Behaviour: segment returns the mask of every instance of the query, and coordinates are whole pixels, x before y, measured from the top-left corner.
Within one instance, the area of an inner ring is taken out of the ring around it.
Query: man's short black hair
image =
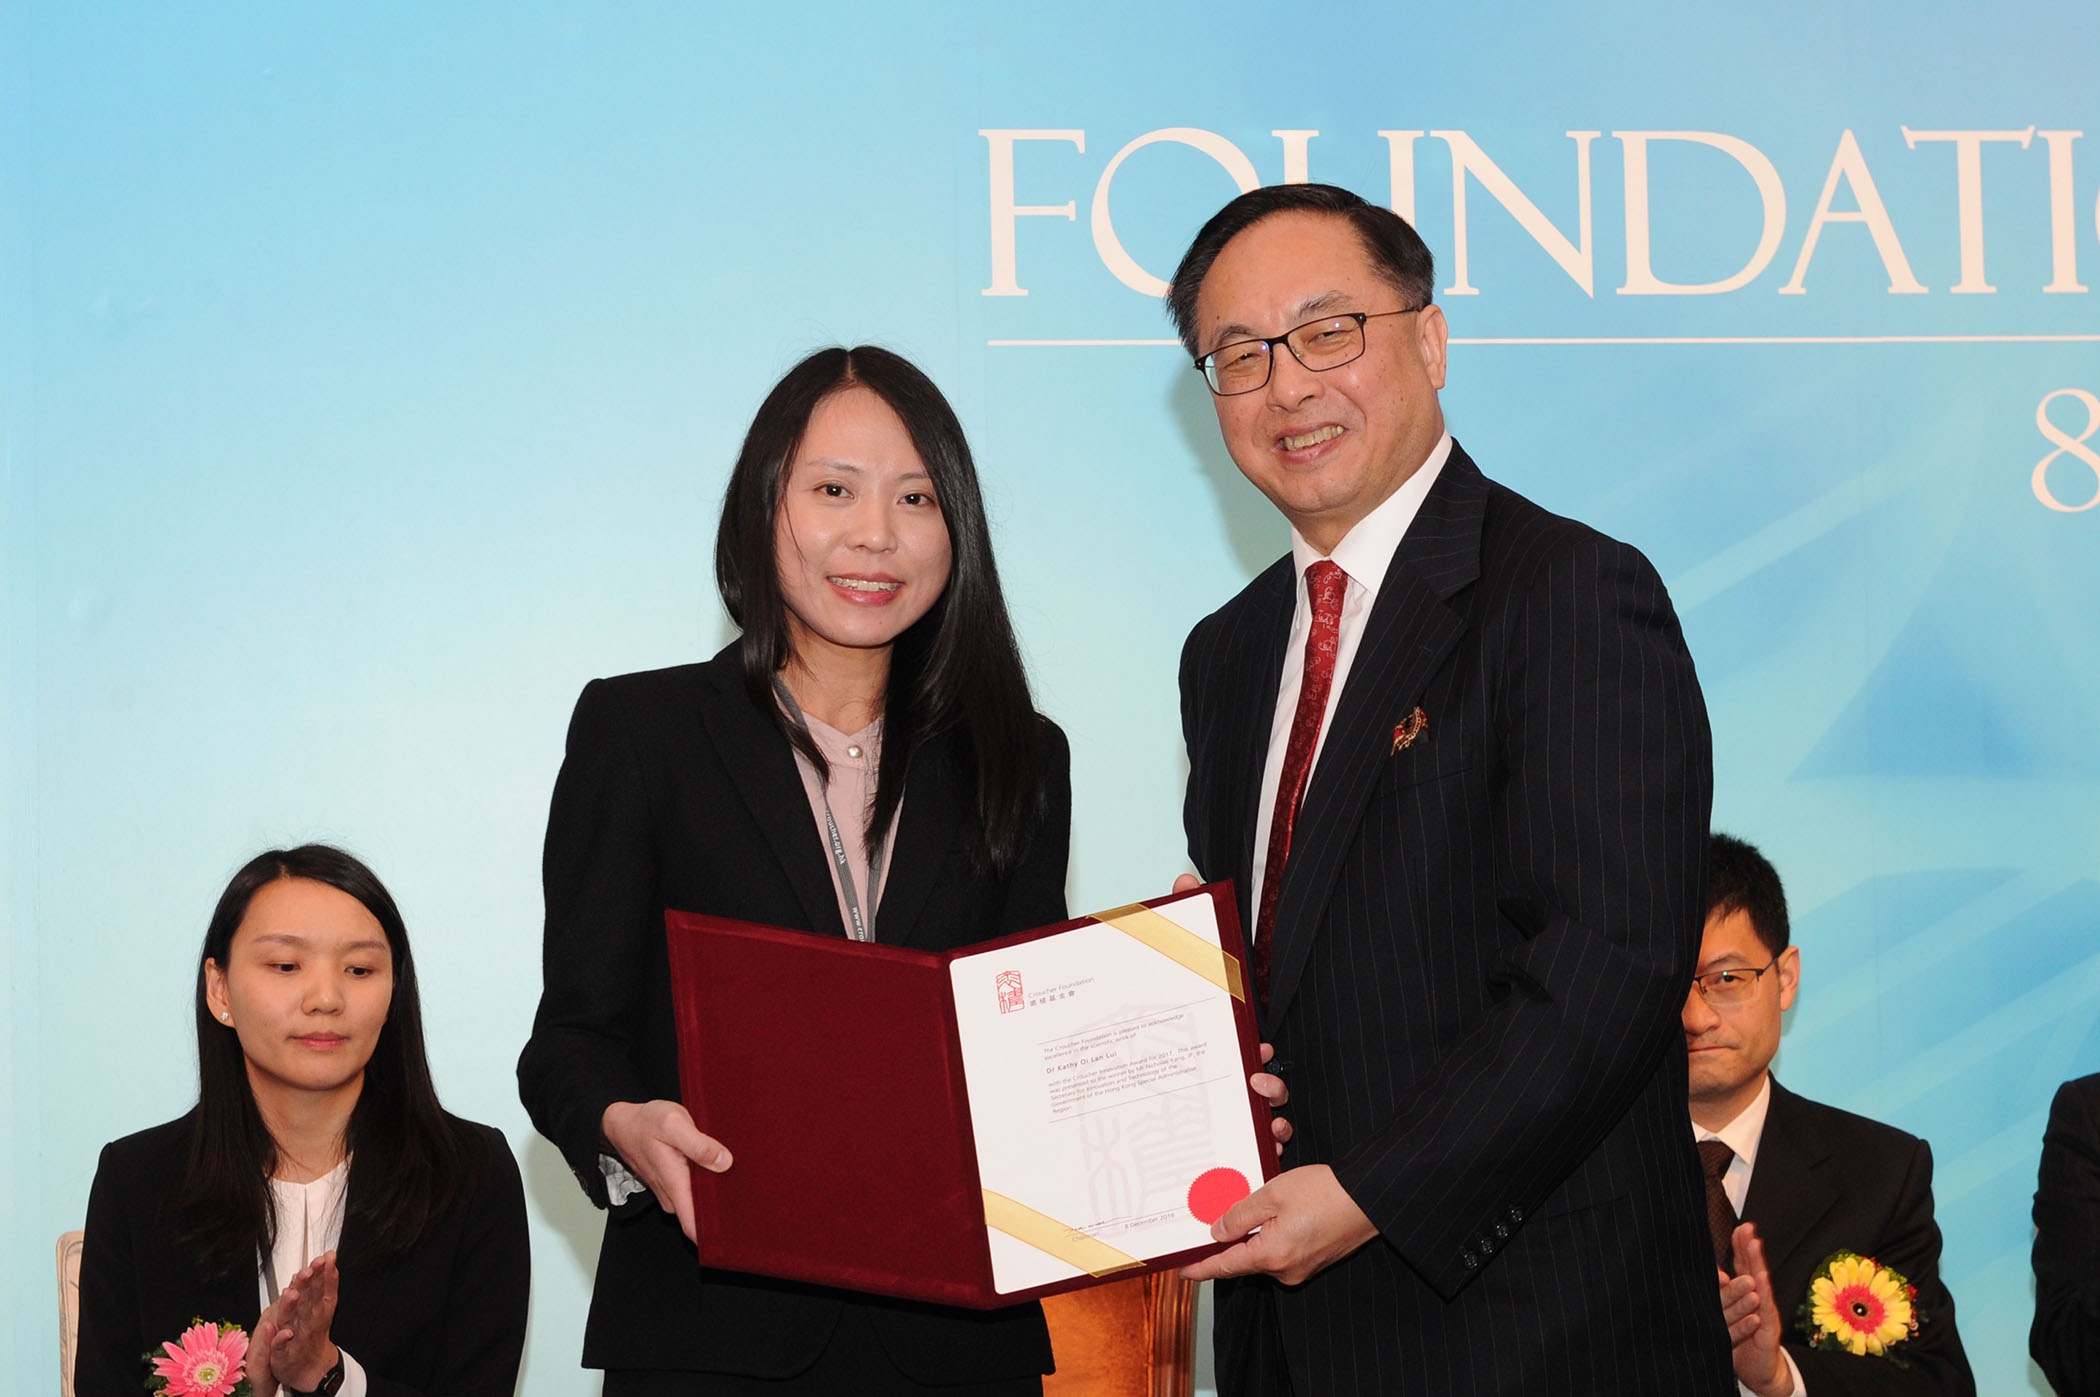
[[[1739,911],[1745,913],[1768,953],[1776,957],[1790,945],[1790,928],[1784,890],[1775,868],[1755,846],[1733,836],[1716,832],[1710,836],[1710,865],[1707,897],[1709,918]]]
[[[1370,203],[1348,190],[1325,184],[1292,184],[1260,187],[1237,196],[1209,220],[1197,234],[1172,278],[1166,302],[1182,343],[1193,358],[1198,355],[1195,318],[1198,293],[1217,256],[1231,239],[1260,221],[1282,212],[1309,212],[1344,218],[1355,228],[1375,269],[1412,305],[1428,305],[1434,297],[1433,254],[1408,222],[1390,210]]]

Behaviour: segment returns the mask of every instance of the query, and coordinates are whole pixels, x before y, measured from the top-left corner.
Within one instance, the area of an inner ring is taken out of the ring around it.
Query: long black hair
[[[464,1125],[442,1112],[426,1058],[415,967],[404,922],[392,897],[367,865],[337,847],[311,844],[258,854],[236,873],[216,903],[200,953],[195,1006],[199,1069],[199,1096],[188,1159],[172,1200],[177,1228],[213,1276],[250,1272],[275,1239],[268,1181],[277,1162],[277,1147],[260,1114],[236,1031],[216,1019],[207,1002],[206,962],[226,968],[232,941],[258,891],[282,879],[306,879],[337,889],[358,901],[379,922],[391,951],[393,979],[392,999],[347,1128],[346,1148],[354,1154],[349,1214],[370,1242],[348,1265],[378,1265],[412,1250],[466,1190],[476,1166],[477,1142]]]
[[[794,651],[776,555],[777,520],[790,467],[816,408],[833,394],[857,387],[872,391],[897,413],[926,469],[951,542],[951,570],[948,585],[932,607],[894,642],[882,708],[883,730],[876,794],[866,829],[871,845],[888,830],[902,797],[905,775],[914,754],[931,737],[953,728],[962,739],[954,744],[977,793],[970,848],[975,865],[996,875],[1010,871],[1044,809],[1045,742],[1004,604],[975,468],[962,427],[947,400],[925,374],[903,357],[877,346],[821,349],[794,366],[767,395],[746,436],[727,489],[716,544],[716,576],[725,608],[742,629],[741,652],[750,697],[822,773],[829,773],[820,751],[780,710],[772,685]]]

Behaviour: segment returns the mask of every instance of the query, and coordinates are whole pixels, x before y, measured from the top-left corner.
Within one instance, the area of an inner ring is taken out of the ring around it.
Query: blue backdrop
[[[1715,722],[1718,824],[1763,845],[1789,883],[1806,977],[1779,1062],[1790,1085],[1929,1137],[1951,1281],[1985,1393],[2046,1391],[2027,1364],[2029,1195],[2053,1084],[2100,1066],[2100,625],[2100,88],[2100,14],[2082,0],[1686,6],[1616,0],[1551,15],[1533,7],[977,6],[538,4],[7,4],[0,8],[0,268],[6,612],[0,1190],[0,1364],[26,1391],[55,1377],[51,1241],[79,1221],[98,1145],[184,1109],[194,1089],[187,994],[204,917],[229,870],[265,843],[328,837],[365,853],[399,894],[419,938],[441,1088],[454,1110],[503,1125],[526,1167],[538,1260],[526,1393],[572,1393],[597,1222],[514,1101],[511,1068],[538,993],[537,845],[569,705],[589,677],[703,657],[728,636],[709,581],[712,525],[735,442],[768,383],[818,343],[877,339],[916,357],[952,393],[983,461],[1004,573],[1040,699],[1075,744],[1075,908],[1156,894],[1183,865],[1174,664],[1186,628],[1287,546],[1282,524],[1234,473],[1154,294],[1196,225],[1239,186],[1312,176],[1411,211],[1434,250],[1455,339],[1446,412],[1489,473],[1648,552],[1682,612]]]

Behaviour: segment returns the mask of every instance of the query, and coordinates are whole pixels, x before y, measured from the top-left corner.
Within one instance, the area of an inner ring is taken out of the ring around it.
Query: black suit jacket
[[[522,1098],[537,1127],[560,1148],[593,1201],[604,1207],[600,1120],[613,1101],[680,1100],[663,911],[670,907],[843,938],[831,869],[785,736],[748,697],[736,644],[705,664],[594,681],[578,700],[551,806],[544,860],[546,990],[518,1068]],[[585,1338],[586,1366],[793,1376],[817,1360],[847,1304],[864,1307],[885,1349],[903,1372],[924,1382],[983,1381],[1049,1371],[1052,1357],[1039,1305],[980,1312],[863,1297],[835,1289],[702,1269],[674,1217],[645,1196],[614,1211],[606,1226]],[[875,924],[878,941],[939,950],[1063,920],[1070,815],[1069,756],[1062,734],[1048,723],[1049,812],[1015,871],[1002,881],[973,873],[962,841],[973,792],[958,771],[949,737],[935,738],[914,755]]]
[[[2061,1397],[2100,1397],[2100,1074],[2062,1083],[2053,1100],[2042,1150],[2033,1211],[2035,1230],[2032,1257],[2036,1286],[2036,1310],[2030,1333],[2030,1354]]]
[[[369,1270],[360,1263],[367,1239],[354,1211],[360,1185],[354,1160],[349,1181],[352,1210],[337,1249],[342,1276],[331,1337],[365,1369],[371,1397],[456,1394],[460,1397],[505,1397],[514,1391],[526,1330],[530,1265],[528,1234],[519,1172],[501,1134],[491,1127],[471,1126],[483,1144],[475,1188],[413,1253],[389,1265]],[[195,1113],[106,1145],[91,1188],[81,1264],[76,1390],[80,1397],[137,1397],[152,1370],[141,1356],[179,1339],[195,1318],[240,1324],[252,1337],[261,1308],[256,1269],[218,1278],[202,1277],[189,1250],[176,1243],[165,1209],[187,1157]]]
[[[1876,1121],[1798,1097],[1775,1081],[1742,1215],[1760,1230],[1786,1342],[1811,1397],[1850,1397],[1854,1394],[1974,1395],[1975,1383],[1956,1329],[1953,1301],[1939,1275],[1941,1236],[1933,1215],[1930,1146],[1923,1140]],[[1898,1270],[1916,1286],[1920,1333],[1896,1350],[1910,1366],[1906,1371],[1887,1358],[1857,1357],[1842,1349],[1811,1349],[1797,1313],[1820,1263],[1839,1250],[1851,1250]]]
[[[1275,1390],[1261,1333],[1273,1325],[1299,1397],[1370,1392],[1731,1394],[1727,1338],[1715,1303],[1698,1163],[1683,1121],[1687,1074],[1678,1017],[1700,940],[1711,779],[1709,732],[1694,671],[1661,581],[1636,552],[1490,483],[1456,446],[1386,572],[1304,799],[1277,904],[1266,1029],[1292,1092],[1287,1166],[1327,1162],[1381,1236],[1296,1289],[1259,1278],[1220,1286],[1217,1341],[1222,1392]],[[1288,556],[1192,631],[1182,659],[1182,711],[1190,765],[1185,814],[1191,857],[1206,878],[1235,878],[1246,923],[1258,794],[1297,586]],[[1419,705],[1428,728],[1412,745],[1394,752],[1394,729]]]

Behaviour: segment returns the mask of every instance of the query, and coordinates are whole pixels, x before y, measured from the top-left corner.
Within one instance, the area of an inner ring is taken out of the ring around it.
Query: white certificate
[[[1264,1141],[1256,1131],[1234,1015],[1235,992],[1244,993],[1237,965],[1223,953],[1211,892],[1202,890],[1151,907],[1103,915],[1111,919],[1007,947],[953,958],[949,967],[987,1220],[995,1290],[1008,1294],[1210,1245],[1210,1222],[1262,1181]]]

